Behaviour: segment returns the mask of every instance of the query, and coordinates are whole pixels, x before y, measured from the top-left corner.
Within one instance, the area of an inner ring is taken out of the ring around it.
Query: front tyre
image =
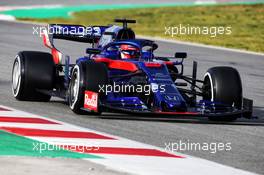
[[[237,109],[241,109],[242,107],[242,85],[240,76],[237,70],[231,67],[213,67],[208,70],[205,75],[204,78],[203,92],[204,94],[203,99],[206,100],[215,102],[219,102],[225,104],[229,106],[232,106]],[[238,116],[229,116],[227,117],[209,117],[210,120],[218,120],[231,121],[237,119]]]
[[[106,66],[102,63],[98,63],[91,61],[87,61],[89,62],[80,62],[76,64],[72,71],[70,84],[69,87],[69,105],[72,111],[77,114],[84,114],[87,113],[81,109],[84,107],[84,96],[85,90],[96,92],[98,93],[99,91],[99,87],[108,83],[108,74]],[[99,114],[101,113],[100,108],[99,108],[98,112],[94,112],[94,114]],[[99,93],[99,99],[103,98],[103,94]]]

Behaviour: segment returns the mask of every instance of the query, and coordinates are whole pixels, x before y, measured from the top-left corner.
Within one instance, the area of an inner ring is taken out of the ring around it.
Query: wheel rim
[[[16,97],[18,94],[20,89],[21,79],[21,63],[19,58],[17,55],[16,60],[13,67],[12,76],[12,87],[13,95]]]
[[[70,108],[73,109],[78,99],[79,91],[80,78],[79,73],[79,68],[76,66],[73,71],[72,77],[70,85]]]
[[[207,100],[214,101],[214,97],[213,84],[211,75],[207,72],[204,77],[205,77],[204,80],[203,93],[204,91],[204,99]]]

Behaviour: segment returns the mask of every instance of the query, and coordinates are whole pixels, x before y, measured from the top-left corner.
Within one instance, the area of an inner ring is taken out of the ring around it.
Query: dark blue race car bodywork
[[[142,89],[143,90],[139,89],[143,95],[147,95],[152,96],[154,105],[153,103],[152,109],[154,109],[157,111],[162,111],[162,105],[165,105],[168,111],[187,111],[187,106],[186,102],[177,88],[171,77],[166,64],[162,62],[149,62],[153,60],[151,51],[143,53],[144,57],[138,60],[124,60],[120,61],[117,58],[117,54],[112,51],[108,53],[107,49],[113,45],[130,44],[142,49],[142,42],[146,42],[146,40],[128,40],[124,41],[121,41],[113,42],[103,47],[101,52],[99,56],[87,57],[81,58],[77,60],[77,64],[80,61],[85,61],[94,60],[98,62],[119,61],[119,65],[116,67],[111,67],[108,69],[109,71],[110,82],[113,82],[115,86],[124,87],[126,85],[130,85],[135,89],[135,85],[138,85],[139,81],[135,82],[130,81],[133,74],[138,77],[142,76],[147,77],[142,84],[143,84]],[[132,96],[125,93],[115,92],[109,91],[106,100],[100,103],[111,108],[116,108],[129,110],[134,111],[150,111],[145,102],[137,96]],[[150,85],[149,87],[153,91],[155,87],[156,89],[155,93],[147,94],[144,91],[144,85]],[[169,64],[174,66],[182,64],[182,61],[170,61]]]

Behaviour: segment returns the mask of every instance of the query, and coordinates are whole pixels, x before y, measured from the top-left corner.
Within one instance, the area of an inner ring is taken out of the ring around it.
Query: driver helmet
[[[131,45],[123,44],[121,45],[120,46],[120,51],[121,59],[131,59],[138,58],[140,54],[139,48],[136,47]]]

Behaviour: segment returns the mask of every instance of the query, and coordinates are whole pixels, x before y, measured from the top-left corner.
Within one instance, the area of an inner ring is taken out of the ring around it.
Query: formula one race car
[[[239,117],[252,118],[252,111],[253,101],[242,97],[242,86],[240,76],[237,70],[231,67],[212,67],[205,73],[203,81],[196,78],[197,62],[193,62],[193,69],[192,76],[187,76],[183,75],[183,62],[187,55],[185,52],[179,52],[175,53],[175,57],[159,57],[154,55],[154,51],[159,47],[154,41],[142,39],[137,39],[133,30],[127,27],[127,23],[135,23],[135,20],[119,19],[114,21],[124,24],[122,27],[114,25],[104,26],[92,26],[86,27],[78,25],[53,24],[49,25],[43,33],[44,45],[51,49],[51,54],[42,52],[30,51],[25,51],[19,52],[15,59],[12,74],[12,89],[14,97],[18,100],[35,101],[49,101],[52,96],[60,97],[66,101],[74,113],[81,114],[85,113],[100,114],[103,112],[116,112],[133,113],[154,116],[153,114],[172,116],[203,116],[213,120],[219,120],[232,121]],[[90,43],[91,47],[86,50],[87,55],[81,58],[77,59],[75,64],[70,64],[70,59],[68,55],[64,55],[53,45],[53,39],[60,39]]]

